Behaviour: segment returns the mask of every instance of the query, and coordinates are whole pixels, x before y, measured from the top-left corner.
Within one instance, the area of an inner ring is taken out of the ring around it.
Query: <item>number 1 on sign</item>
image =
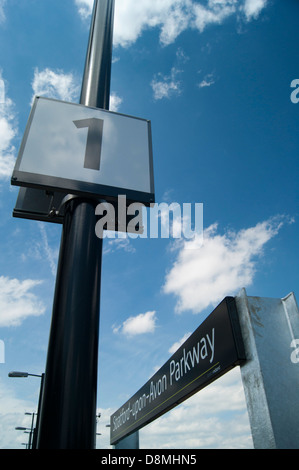
[[[92,169],[99,171],[101,158],[102,140],[103,132],[104,120],[95,118],[91,118],[89,119],[85,119],[73,121],[76,127],[80,129],[83,128],[88,128],[86,148],[84,163],[84,168]]]

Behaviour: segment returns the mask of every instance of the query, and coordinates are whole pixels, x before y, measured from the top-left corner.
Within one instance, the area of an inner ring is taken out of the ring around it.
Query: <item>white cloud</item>
[[[186,54],[184,50],[180,47],[179,47],[176,52],[176,58],[178,62],[183,64],[188,62],[190,59]]]
[[[103,409],[105,408],[97,408],[96,415],[102,415],[97,420],[97,431],[101,434],[96,436],[96,449],[112,449],[112,446],[110,446],[110,425],[108,428],[107,424],[110,423],[110,419],[111,415],[115,412],[115,409],[109,408]]]
[[[150,84],[153,90],[155,100],[159,100],[165,98],[169,98],[173,95],[179,95],[181,92],[181,81],[177,79],[177,75],[182,72],[174,67],[171,70],[170,75],[166,76],[161,74],[157,74]]]
[[[127,47],[134,43],[145,30],[151,28],[158,28],[160,31],[160,43],[165,46],[173,43],[182,32],[188,29],[194,29],[201,32],[208,26],[214,24],[220,24],[227,18],[232,15],[240,12],[249,20],[258,16],[267,3],[267,0],[243,0],[243,2],[236,0],[209,0],[206,2],[200,2],[193,0],[137,0],[116,0],[114,32],[114,43],[123,47]],[[92,10],[93,0],[74,0],[79,13],[84,21],[88,18]]]
[[[237,367],[193,396],[177,407],[145,427],[140,432],[140,440],[141,448],[154,449],[237,449],[253,448],[251,433],[243,387],[241,381],[239,368]]]
[[[213,74],[212,73],[207,75],[204,78],[198,85],[199,88],[208,87],[209,87],[215,83],[215,79]]]
[[[24,416],[24,410],[35,412],[36,410],[36,400],[28,401],[17,398],[15,395],[14,389],[7,386],[1,378],[0,383],[0,419],[1,423],[0,432],[0,442],[1,449],[24,449],[22,442],[28,443],[28,434],[15,430],[15,426],[20,426],[30,428],[31,424],[31,416]]]
[[[162,23],[160,37],[160,41],[164,46],[173,43],[178,36],[189,27],[192,20],[192,8],[193,6],[191,1],[187,0],[185,1],[179,1],[173,2],[169,9],[164,12],[164,17]]]
[[[229,16],[236,12],[236,0],[209,0],[208,5],[204,6],[198,3],[194,4],[193,5],[194,16],[193,21],[193,25],[200,33],[208,26],[212,24],[220,24]]]
[[[5,16],[4,7],[6,3],[6,0],[0,0],[0,24],[4,22],[6,18]]]
[[[191,334],[191,332],[189,332],[185,334],[180,340],[176,342],[170,347],[168,351],[171,355],[175,353],[184,342],[188,339]]]
[[[114,41],[115,45],[120,45],[126,47],[136,41],[143,31],[150,28],[159,27],[161,28],[162,42],[168,39],[168,35],[166,23],[169,21],[169,28],[173,28],[173,22],[170,18],[176,14],[178,22],[179,20],[179,14],[174,12],[175,7],[181,2],[177,0],[163,0],[163,2],[159,0],[140,0],[137,2],[134,0],[116,0],[114,35]]]
[[[0,99],[0,179],[4,179],[6,180],[10,178],[12,173],[15,161],[15,148],[12,143],[18,131],[16,124],[16,116],[13,102],[7,97],[6,92],[5,82],[2,76],[1,69],[0,72],[0,90],[1,94]]]
[[[82,19],[86,20],[89,16],[91,14],[94,1],[95,0],[75,0],[75,3],[78,9],[78,11]]]
[[[212,225],[204,231],[203,244],[201,238],[196,237],[191,241],[182,242],[175,262],[167,275],[163,289],[165,293],[172,294],[178,297],[176,308],[178,313],[188,310],[197,313],[210,306],[215,306],[227,295],[234,295],[236,291],[251,284],[256,270],[258,256],[262,255],[265,244],[277,234],[282,225],[286,220],[281,217],[277,217],[260,223],[253,227],[236,232],[228,232],[222,235],[217,233],[217,224]]]
[[[128,253],[135,253],[135,249],[130,242],[130,239],[129,239],[127,234],[120,232],[113,232],[105,231],[104,235],[107,234],[107,240],[109,240],[105,245],[104,250],[104,254],[110,254],[116,252],[120,250],[123,250]],[[109,239],[110,234],[112,237],[116,236],[116,238]]]
[[[121,97],[119,97],[114,91],[110,96],[110,104],[109,108],[111,112],[112,111],[117,112],[119,109],[123,101]]]
[[[181,47],[179,47],[176,52],[176,58],[175,63],[170,72],[169,75],[164,75],[161,73],[156,74],[151,82],[151,86],[153,90],[154,98],[156,100],[160,100],[164,98],[169,98],[173,96],[177,96],[181,94],[182,90],[182,83],[180,79],[179,81],[179,76],[183,71],[179,68],[189,60],[189,58]]]
[[[76,101],[79,95],[80,87],[78,83],[76,78],[71,73],[67,74],[60,70],[55,71],[48,68],[40,71],[36,68],[34,72],[34,76],[32,84],[34,95],[63,100],[68,101]]]
[[[36,260],[48,263],[51,273],[55,279],[56,276],[59,251],[59,247],[52,248],[49,242],[47,230],[47,224],[42,222],[38,222],[37,226],[39,229],[40,234],[35,238],[31,238],[30,243],[24,243],[24,250],[21,256],[21,260],[24,262],[31,262],[32,260]]]
[[[43,246],[43,250],[46,255],[46,259],[48,260],[50,266],[51,272],[54,277],[56,276],[57,268],[57,250],[53,250],[49,245],[48,238],[45,225],[44,223],[39,223],[39,227],[42,238]]]
[[[39,300],[37,296],[31,292],[36,286],[40,285],[42,281],[32,280],[28,279],[23,281],[16,279],[11,279],[2,275],[0,278],[0,327],[19,326],[28,316],[38,316],[43,314],[45,310],[43,303]]]
[[[156,311],[149,311],[143,314],[140,314],[134,317],[133,316],[124,321],[122,325],[113,329],[114,333],[120,332],[125,335],[132,336],[148,333],[154,333],[156,326]]]
[[[245,0],[244,7],[244,12],[247,19],[247,20],[256,19],[259,15],[262,9],[265,8],[266,4],[267,4],[268,0]]]
[[[71,73],[65,73],[61,70],[57,70],[55,71],[48,68],[41,71],[35,69],[32,85],[33,91],[32,103],[35,95],[38,96],[43,96],[48,98],[57,99],[70,102],[78,102],[81,86],[78,79]],[[110,97],[110,111],[118,111],[119,108],[122,102],[122,98],[115,93],[112,93]]]
[[[0,106],[3,105],[4,105],[5,101],[5,84],[3,79],[0,74]]]

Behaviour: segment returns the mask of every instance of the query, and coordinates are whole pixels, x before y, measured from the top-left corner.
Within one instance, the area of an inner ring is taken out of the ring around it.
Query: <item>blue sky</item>
[[[298,27],[299,3],[295,0],[138,0],[116,0],[114,43],[110,109],[152,121],[156,202],[203,203],[204,242],[164,239],[104,239],[99,360],[98,410],[102,415],[98,423],[97,447],[109,448],[108,418],[154,374],[184,337],[193,331],[226,295],[236,295],[243,286],[249,295],[265,297],[283,297],[292,291],[298,296],[298,103],[296,91],[290,84],[299,76]],[[5,362],[0,364],[0,448],[21,448],[28,436],[14,430],[15,426],[30,426],[30,418],[23,413],[36,411],[39,389],[39,378],[15,379],[6,377],[10,370],[23,370],[35,374],[43,373],[45,367],[61,227],[57,225],[11,218],[19,189],[10,186],[11,174],[35,94],[78,103],[88,37],[92,0],[0,0],[0,339],[5,345]],[[140,444],[146,448],[252,448],[249,424],[239,371],[235,369],[140,432]]]

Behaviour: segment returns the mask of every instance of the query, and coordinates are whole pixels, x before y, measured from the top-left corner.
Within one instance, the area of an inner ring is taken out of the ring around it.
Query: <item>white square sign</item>
[[[126,195],[128,200],[149,204],[154,201],[154,189],[151,132],[150,121],[104,110],[50,99],[37,97],[34,102],[13,173],[11,183],[15,185],[50,190],[54,190],[76,194],[114,199],[121,194]]]

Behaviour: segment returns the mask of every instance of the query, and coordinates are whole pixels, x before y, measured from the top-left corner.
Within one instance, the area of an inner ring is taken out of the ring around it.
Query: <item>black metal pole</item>
[[[95,0],[92,17],[90,33],[81,93],[80,103],[88,106],[92,106],[109,110],[110,87],[111,77],[112,50],[113,36],[114,8],[115,0]]]
[[[95,201],[81,198],[75,198],[67,203],[61,241],[49,343],[38,432],[37,449],[91,449],[95,447],[96,406],[97,386],[99,313],[102,254],[102,240],[95,236]],[[80,103],[88,106],[109,109],[114,7],[114,0],[95,0],[94,4]]]

